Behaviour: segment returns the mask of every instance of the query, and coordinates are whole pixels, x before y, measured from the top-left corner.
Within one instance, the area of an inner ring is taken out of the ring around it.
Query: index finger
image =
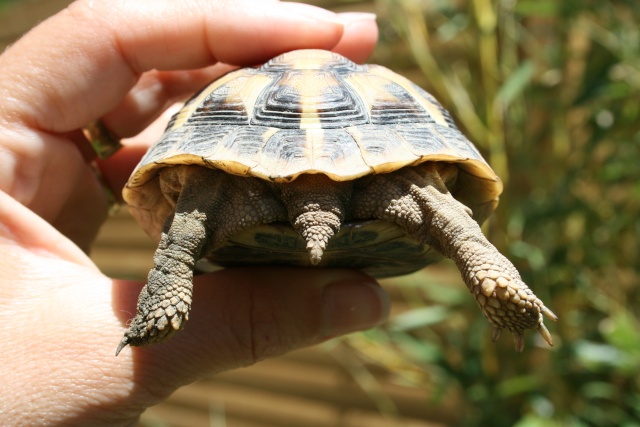
[[[170,70],[199,68],[219,61],[239,65],[261,62],[286,50],[310,47],[329,49],[338,43],[344,30],[343,22],[333,13],[311,6],[267,0],[222,0],[218,1],[194,0],[89,1],[79,0],[19,41],[0,58],[0,92],[4,116],[38,130],[61,133],[75,129],[117,107],[125,95],[133,86],[142,72],[153,69]]]

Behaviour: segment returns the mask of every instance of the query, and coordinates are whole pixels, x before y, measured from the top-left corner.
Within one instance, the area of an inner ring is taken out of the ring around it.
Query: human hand
[[[99,117],[112,132],[121,137],[132,137],[147,127],[167,106],[229,69],[223,63],[238,65],[256,64],[285,51],[300,48],[332,49],[361,62],[373,49],[378,31],[373,20],[361,15],[337,15],[311,6],[274,1],[225,0],[142,0],[137,2],[117,1],[79,1],[37,27],[0,56],[0,222],[0,268],[4,275],[0,284],[0,342],[4,357],[0,369],[0,425],[130,425],[146,407],[158,403],[179,387],[206,375],[242,366],[338,335],[376,325],[385,319],[389,304],[382,290],[371,279],[356,271],[313,271],[298,269],[230,269],[196,278],[197,301],[185,330],[166,344],[126,351],[116,358],[112,355],[128,320],[132,315],[142,283],[109,279],[84,255],[106,215],[108,202],[89,164],[93,158],[79,129]],[[105,179],[117,193],[151,140],[126,140],[124,149],[100,164]]]

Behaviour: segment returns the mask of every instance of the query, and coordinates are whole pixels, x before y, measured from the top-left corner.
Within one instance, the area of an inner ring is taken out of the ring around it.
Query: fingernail
[[[282,2],[281,5],[296,14],[301,15],[307,18],[311,18],[323,21],[327,21],[335,23],[344,24],[344,22],[339,16],[339,15],[323,8],[307,4],[291,2]]]
[[[347,281],[330,284],[324,290],[324,314],[323,322],[325,338],[328,338],[373,327],[383,323],[388,318],[390,307],[390,302],[387,294],[380,286],[374,283]]]
[[[362,22],[376,21],[377,15],[373,13],[357,12],[346,12],[337,14],[340,19],[347,25]]]

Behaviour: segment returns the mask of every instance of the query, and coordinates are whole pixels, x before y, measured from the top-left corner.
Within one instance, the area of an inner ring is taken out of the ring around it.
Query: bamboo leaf
[[[401,331],[411,330],[441,322],[445,320],[449,317],[449,311],[447,307],[441,306],[433,306],[414,309],[396,316],[392,319],[389,326],[389,330],[396,332]]]
[[[549,17],[554,17],[558,15],[561,2],[554,0],[527,0],[523,1],[518,1],[515,8],[516,13],[522,16]]]
[[[527,60],[522,63],[507,79],[498,91],[494,104],[494,108],[501,110],[508,108],[511,103],[522,93],[532,80],[535,73],[535,64],[531,61]]]

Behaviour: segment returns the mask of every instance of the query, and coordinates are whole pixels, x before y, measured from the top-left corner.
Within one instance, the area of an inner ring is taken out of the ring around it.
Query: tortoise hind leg
[[[166,197],[176,201],[175,213],[167,219],[159,245],[154,256],[154,265],[148,276],[148,280],[139,297],[136,315],[116,350],[116,356],[126,345],[139,346],[165,341],[184,326],[188,318],[193,293],[193,272],[196,262],[241,229],[286,218],[284,207],[273,195],[268,187],[260,180],[229,175],[221,171],[197,166],[177,166],[161,170],[161,188]]]
[[[552,345],[551,337],[543,322],[543,314],[556,321],[556,316],[538,299],[522,280],[514,265],[496,249],[484,236],[478,224],[470,215],[470,210],[450,194],[445,183],[446,179],[455,177],[457,169],[453,164],[427,162],[413,168],[406,168],[394,173],[374,176],[365,182],[366,188],[356,192],[358,196],[355,215],[360,218],[374,217],[397,223],[412,238],[428,245],[456,263],[468,288],[475,298],[485,316],[494,327],[492,338],[497,339],[503,327],[513,333],[516,351],[522,351],[524,345],[523,332],[527,329],[536,329],[547,342]]]
[[[136,314],[116,351],[116,357],[125,345],[140,346],[165,341],[176,331],[182,328],[188,317],[192,299],[193,283],[193,270],[206,242],[206,214],[195,211],[177,213],[168,219],[159,244],[154,256],[154,267],[150,270],[147,282],[140,294]]]

